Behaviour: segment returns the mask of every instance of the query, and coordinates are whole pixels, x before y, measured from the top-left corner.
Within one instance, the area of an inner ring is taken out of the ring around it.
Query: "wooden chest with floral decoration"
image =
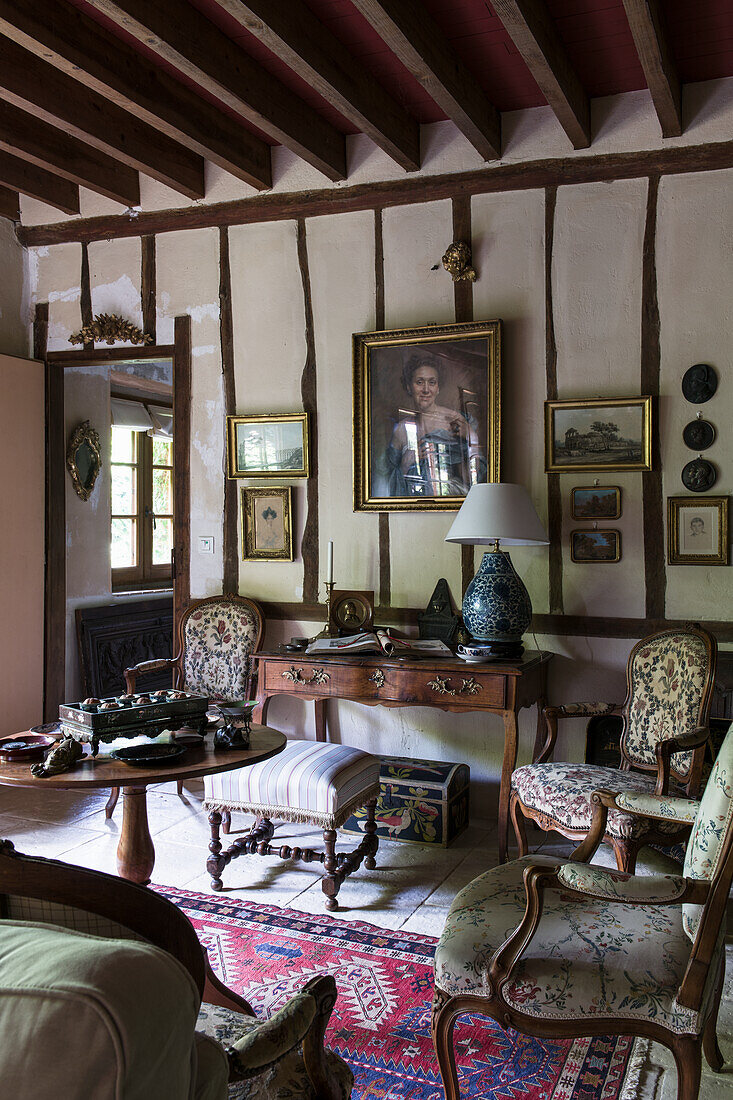
[[[381,756],[380,791],[376,810],[377,836],[389,839],[447,847],[467,827],[469,816],[469,792],[470,770],[467,764]],[[345,832],[358,834],[363,832],[366,811],[362,808],[350,817],[342,827]]]

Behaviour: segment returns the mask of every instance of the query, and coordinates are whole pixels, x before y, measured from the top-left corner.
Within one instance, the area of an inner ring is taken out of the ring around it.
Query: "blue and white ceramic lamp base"
[[[513,659],[521,657],[523,651],[522,638],[531,623],[532,609],[530,598],[526,588],[514,568],[508,554],[500,549],[484,553],[480,566],[465,593],[462,610],[464,624],[474,639],[494,658]]]

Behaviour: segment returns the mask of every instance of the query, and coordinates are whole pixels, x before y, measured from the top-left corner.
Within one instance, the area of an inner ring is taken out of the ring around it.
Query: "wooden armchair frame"
[[[545,707],[542,712],[546,733],[545,742],[531,763],[542,764],[550,762],[556,742],[559,718],[589,718],[593,716],[616,714],[623,717],[620,772],[636,771],[656,773],[655,795],[668,794],[671,780],[675,780],[690,798],[696,797],[700,789],[706,744],[709,738],[708,721],[713,692],[717,654],[716,639],[700,628],[689,626],[683,630],[658,632],[639,641],[631,650],[626,667],[627,692],[624,703],[552,705]],[[656,766],[645,766],[626,755],[624,743],[632,694],[632,669],[636,653],[652,640],[668,634],[694,634],[704,642],[708,665],[700,701],[697,727],[684,735],[659,741],[655,746]],[[671,845],[685,841],[689,834],[689,826],[682,826],[675,833],[652,828],[640,838],[605,835],[602,840],[613,847],[619,870],[630,873],[634,871],[639,850],[647,844]],[[555,831],[572,839],[582,839],[588,830],[571,828],[536,809],[525,805],[514,789],[510,796],[510,814],[521,857],[529,852],[524,819],[531,819],[544,831]],[[673,756],[686,751],[692,751],[692,761],[687,775],[674,767]]]
[[[144,887],[114,876],[54,860],[17,853],[11,841],[0,839],[0,917],[6,916],[9,896],[52,902],[99,916],[124,927],[177,959],[191,975],[203,1001],[250,1016],[256,1015],[248,1002],[221,982],[211,969],[207,955],[187,917],[169,900]],[[324,1043],[325,1033],[337,996],[335,981],[331,975],[319,975],[305,984],[301,992],[309,993],[315,1003],[315,1015],[309,1027],[299,1036],[306,1070],[317,1100],[343,1100],[343,1095],[328,1064]],[[230,1083],[251,1076],[239,1062],[235,1043],[227,1049]],[[49,918],[50,923],[60,923],[54,918]]]
[[[581,1037],[613,1034],[640,1035],[662,1043],[672,1051],[678,1072],[678,1100],[698,1100],[702,1051],[714,1072],[721,1072],[724,1062],[717,1040],[716,1026],[725,969],[725,952],[721,955],[715,988],[698,1036],[678,1034],[657,1023],[623,1018],[547,1020],[521,1012],[502,998],[502,992],[534,936],[542,917],[544,893],[551,888],[575,893],[579,902],[597,900],[595,895],[572,889],[558,879],[561,864],[554,868],[529,863],[522,872],[527,905],[523,917],[515,930],[495,952],[488,965],[487,995],[449,995],[436,986],[433,1006],[432,1033],[447,1100],[460,1100],[460,1095],[452,1039],[456,1018],[465,1013],[479,1013],[495,1019],[504,1029],[510,1027],[522,1033],[543,1038]],[[733,878],[733,827],[729,826],[717,872],[711,882],[686,879],[684,891],[673,900],[653,902],[640,897],[638,904],[679,905],[689,903],[702,905],[700,921],[676,1000],[679,1004],[696,1012],[701,1009],[703,996]],[[597,790],[592,797],[593,813],[591,828],[582,844],[569,856],[570,861],[589,862],[604,839],[609,809],[618,809],[615,793]],[[633,904],[631,898],[607,898],[610,906],[616,901]]]

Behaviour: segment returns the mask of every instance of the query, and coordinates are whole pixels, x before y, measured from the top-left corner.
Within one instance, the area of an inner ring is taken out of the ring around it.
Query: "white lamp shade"
[[[549,545],[549,540],[526,489],[522,485],[507,483],[488,483],[472,485],[444,541],[463,544],[488,545],[498,540],[507,546],[532,545]]]

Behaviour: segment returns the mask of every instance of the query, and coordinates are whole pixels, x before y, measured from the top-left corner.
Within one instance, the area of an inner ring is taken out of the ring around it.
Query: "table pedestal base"
[[[145,786],[131,786],[123,788],[123,810],[122,829],[117,852],[118,876],[145,886],[150,882],[155,858],[154,848],[148,823]]]

